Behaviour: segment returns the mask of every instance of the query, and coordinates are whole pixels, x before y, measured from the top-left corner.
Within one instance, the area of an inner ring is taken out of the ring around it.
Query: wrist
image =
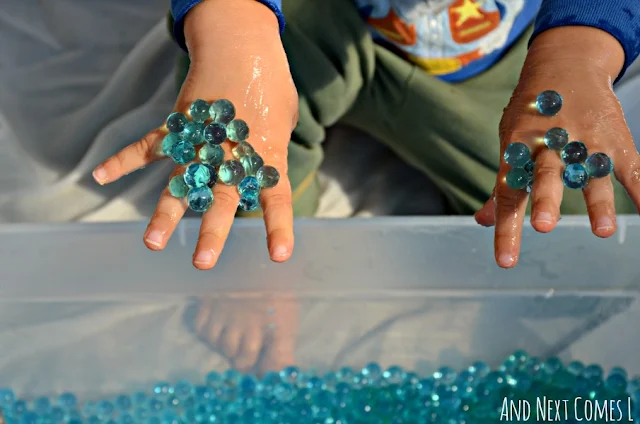
[[[220,34],[227,34],[227,37],[221,37],[226,41],[232,39],[236,42],[240,43],[250,38],[258,40],[273,37],[279,39],[279,22],[272,10],[256,0],[205,0],[193,7],[185,17],[184,22],[184,34],[187,47],[190,52],[201,49],[203,44],[209,45],[208,41],[218,38]],[[242,40],[236,40],[240,35]]]
[[[532,41],[528,56],[528,61],[544,66],[547,63],[558,61],[567,62],[574,62],[576,66],[587,66],[607,76],[613,82],[618,76],[622,70],[625,62],[625,54],[622,46],[615,37],[604,31],[593,27],[577,26],[567,26],[554,28],[541,33]]]

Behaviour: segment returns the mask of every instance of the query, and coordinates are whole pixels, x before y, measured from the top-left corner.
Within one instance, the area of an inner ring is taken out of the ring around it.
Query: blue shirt
[[[625,54],[625,63],[619,78],[640,53],[640,0],[395,0],[353,0],[375,38],[384,43],[390,44],[426,71],[446,81],[455,82],[464,80],[480,73],[494,64],[535,19],[534,37],[544,31],[555,27],[577,25],[599,28],[611,34],[622,44]],[[175,20],[174,35],[181,47],[185,48],[183,30],[183,19],[187,12],[201,0],[171,0],[171,10]],[[270,8],[278,18],[281,33],[285,26],[285,18],[282,13],[282,0],[256,0]]]

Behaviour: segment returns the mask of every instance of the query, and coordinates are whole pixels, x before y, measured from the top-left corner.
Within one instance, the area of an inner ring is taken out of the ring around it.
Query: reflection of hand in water
[[[200,298],[199,307],[195,317],[194,328],[199,337],[228,358],[232,367],[244,372],[254,371],[260,373],[270,370],[278,370],[295,362],[294,353],[299,319],[298,302],[291,294],[280,294],[276,296],[254,298]]]

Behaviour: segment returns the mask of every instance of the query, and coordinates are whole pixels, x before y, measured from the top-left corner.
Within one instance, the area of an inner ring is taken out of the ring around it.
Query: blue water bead
[[[60,395],[58,399],[58,405],[63,408],[68,410],[72,410],[76,408],[78,403],[77,398],[73,393],[69,392],[65,392]]]
[[[170,179],[168,186],[169,192],[173,197],[179,198],[183,198],[187,195],[189,188],[185,182],[183,175],[176,175]]]
[[[218,177],[221,182],[227,185],[237,185],[242,181],[245,176],[244,168],[240,162],[236,160],[228,160],[221,164],[218,173]]]
[[[169,396],[168,395],[172,393],[172,389],[170,384],[168,382],[164,381],[158,381],[154,386],[153,391],[154,395],[155,395],[161,398],[165,398]]]
[[[456,371],[450,367],[446,366],[440,368],[433,374],[433,378],[435,379],[437,384],[449,385],[453,384],[457,376]]]
[[[561,95],[555,91],[551,90],[547,90],[539,94],[536,99],[536,107],[540,114],[547,116],[553,116],[557,114],[561,109],[563,103],[563,99]]]
[[[147,405],[147,409],[152,413],[157,413],[163,410],[164,408],[164,402],[158,398],[154,397],[152,397],[148,399]],[[162,396],[163,398],[167,398],[171,395],[167,394],[163,394]]]
[[[572,374],[576,376],[582,375],[584,371],[585,367],[583,363],[579,361],[571,361],[567,366],[567,370]]]
[[[205,403],[209,401],[209,400],[213,398],[214,394],[213,390],[209,387],[202,385],[198,385],[194,387],[193,392],[196,402],[201,403]]]
[[[264,163],[263,159],[257,154],[251,154],[253,155],[248,155],[241,158],[240,161],[244,169],[246,175],[251,176],[255,176],[259,169],[263,167]]]
[[[85,423],[88,424],[101,424],[102,422],[102,420],[96,415],[88,415],[85,420]]]
[[[491,371],[485,378],[485,386],[490,390],[495,390],[499,389],[507,384],[506,379],[506,374],[500,371]]]
[[[285,403],[291,401],[296,395],[296,388],[291,384],[287,382],[282,381],[273,388],[273,396],[278,400]]]
[[[556,127],[547,131],[544,137],[544,141],[546,145],[549,149],[556,150],[560,150],[565,147],[569,140],[569,134],[565,129]]]
[[[134,424],[135,422],[135,420],[131,414],[125,413],[126,414],[121,414],[118,419],[118,424]]]
[[[535,162],[534,162],[530,160],[525,164],[523,168],[529,175],[532,180],[533,178],[533,177],[535,169]]]
[[[247,124],[244,120],[239,119],[235,119],[228,123],[226,128],[227,134],[228,139],[234,142],[241,142],[247,140],[249,133],[249,128]]]
[[[161,146],[162,147],[162,151],[166,156],[170,156],[173,148],[181,139],[180,135],[175,133],[169,133],[163,138]]]
[[[190,396],[193,392],[193,385],[187,380],[181,380],[176,382],[173,387],[173,391],[177,398],[181,399],[185,399]]]
[[[270,393],[278,384],[283,383],[279,373],[274,371],[269,371],[264,374],[261,380],[259,385],[260,391]]]
[[[616,367],[611,368],[611,369],[609,372],[609,376],[611,375],[618,374],[622,376],[626,379],[628,378],[628,374],[626,370],[624,368],[616,366]]]
[[[12,403],[11,408],[11,414],[15,417],[19,417],[23,415],[28,409],[28,405],[27,402],[21,399],[17,399]]]
[[[583,372],[583,376],[588,379],[594,379],[598,380],[603,378],[604,372],[601,366],[597,364],[591,364],[585,368]]]
[[[182,139],[196,145],[202,144],[205,140],[204,139],[204,124],[197,122],[189,122],[185,127],[181,134]]]
[[[222,377],[219,373],[215,371],[210,371],[205,377],[205,383],[208,387],[215,388],[222,386]]]
[[[47,397],[39,397],[34,400],[33,405],[33,410],[37,413],[41,415],[43,415],[49,412],[51,408],[51,403],[49,398]]]
[[[173,409],[177,409],[181,404],[180,399],[174,394],[171,395],[170,394],[166,401],[166,406]]]
[[[202,163],[211,165],[215,167],[220,165],[224,160],[224,150],[219,146],[215,145],[211,145],[205,144],[200,149],[198,153],[198,157]]]
[[[479,361],[474,363],[467,369],[471,372],[477,377],[475,378],[484,378],[488,375],[491,370],[489,366],[486,362]]]
[[[519,168],[524,167],[531,158],[531,153],[529,148],[526,144],[518,142],[513,142],[508,145],[505,150],[504,155],[504,159],[507,164],[512,167]]]
[[[228,369],[222,373],[222,382],[225,386],[230,387],[234,387],[238,386],[239,383],[241,378],[241,375],[237,370],[233,369]]]
[[[183,165],[188,163],[194,160],[196,156],[195,148],[193,144],[185,140],[181,140],[175,144],[171,152],[170,158],[177,164]]]
[[[203,136],[205,141],[211,145],[219,145],[223,143],[227,138],[227,129],[225,125],[217,122],[212,122],[205,127],[203,131]]]
[[[197,99],[191,104],[190,109],[190,114],[193,121],[199,122],[203,122],[209,119],[210,115],[209,111],[210,107],[209,103],[201,99]]]
[[[586,147],[583,142],[578,141],[574,141],[567,144],[562,150],[560,156],[565,165],[576,163],[584,163],[588,156],[588,152]]]
[[[531,176],[525,169],[521,168],[511,168],[507,173],[505,179],[506,182],[509,187],[516,190],[520,190],[527,187],[531,180]]]
[[[130,396],[129,396],[125,394],[122,394],[117,396],[115,400],[115,404],[118,410],[123,411],[127,411],[131,409],[133,405],[133,403]]]
[[[232,149],[232,154],[236,159],[240,159],[245,156],[251,155],[256,153],[253,147],[248,143],[243,141],[235,145]]]
[[[306,387],[312,391],[313,392],[315,392],[321,390],[325,388],[324,381],[318,376],[311,376],[306,382]]]
[[[439,407],[450,410],[454,410],[458,409],[462,402],[456,390],[455,390],[450,386],[441,385],[436,388],[435,393],[432,394],[432,400],[437,403]]]
[[[187,201],[190,209],[194,211],[200,213],[206,212],[211,206],[213,202],[213,193],[209,187],[205,186],[206,187],[201,187],[193,188],[188,192],[187,197]]]
[[[524,392],[528,391],[531,387],[533,383],[533,377],[526,372],[522,371],[515,371],[515,372],[507,376],[506,380],[509,385],[519,390]]]
[[[384,371],[382,375],[387,384],[399,385],[405,380],[406,373],[402,367],[395,365],[389,367]]]
[[[338,370],[336,374],[338,381],[339,382],[343,382],[352,383],[355,377],[355,372],[351,367],[345,366],[346,367],[342,367]]]
[[[100,418],[104,419],[112,416],[115,410],[115,408],[112,402],[105,400],[98,402],[96,409],[97,414]]]
[[[241,196],[239,202],[239,208],[246,212],[250,212],[256,210],[260,206],[258,192],[251,191],[247,189]]]
[[[245,397],[250,397],[256,394],[258,386],[257,380],[253,376],[249,375],[244,375],[246,376],[241,377],[240,382],[239,380],[238,386],[241,395]]]
[[[55,424],[56,423],[62,421],[64,418],[65,414],[63,409],[57,406],[53,406],[49,412],[49,416]]]
[[[161,419],[163,424],[182,424],[182,422],[180,418],[175,412],[170,410],[167,410],[162,413],[162,417]]]
[[[272,167],[273,166],[264,165],[257,171],[256,176],[259,183],[262,188],[270,188],[275,186],[278,184],[280,177],[279,173],[276,168]]]
[[[166,122],[166,126],[168,130],[172,133],[181,133],[186,125],[189,121],[184,114],[178,112],[174,112],[168,116]]]
[[[544,372],[548,375],[552,375],[556,373],[563,368],[563,365],[560,359],[556,357],[549,357],[543,364],[543,368]]]
[[[40,418],[38,414],[33,411],[26,411],[20,421],[21,424],[40,424]]]
[[[288,366],[286,367],[280,371],[280,375],[283,381],[287,382],[291,384],[297,384],[298,379],[300,375],[300,371],[298,367],[294,366]]]
[[[605,381],[605,387],[609,390],[614,393],[619,394],[625,393],[627,386],[627,380],[625,376],[620,374],[610,374]]]
[[[6,388],[0,388],[0,407],[5,406],[9,406],[13,404],[13,403],[16,399],[14,392],[10,389]]]
[[[252,176],[247,176],[242,180],[238,186],[238,191],[240,195],[247,191],[256,193],[260,191],[260,186],[257,179]]]
[[[184,175],[184,183],[191,188],[195,188],[208,186],[208,184],[211,178],[210,168],[209,168],[202,164],[198,163],[192,163],[186,168]]]
[[[608,176],[613,170],[613,164],[609,156],[603,153],[598,152],[592,154],[586,159],[585,163],[585,167],[590,178],[602,178]]]
[[[587,185],[588,181],[588,175],[586,170],[584,166],[578,163],[574,163],[566,166],[566,167],[562,175],[562,179],[565,186],[571,189],[582,189]]]
[[[370,362],[361,370],[361,374],[364,379],[366,379],[369,384],[379,381],[382,376],[383,371],[379,364],[374,362]]]
[[[230,122],[234,119],[235,115],[235,108],[233,104],[229,100],[225,99],[221,99],[214,102],[211,106],[209,111],[211,117],[213,121],[221,123],[226,124]]]
[[[147,393],[146,393],[142,391],[137,391],[133,396],[133,403],[137,406],[138,406],[146,404],[148,397]]]

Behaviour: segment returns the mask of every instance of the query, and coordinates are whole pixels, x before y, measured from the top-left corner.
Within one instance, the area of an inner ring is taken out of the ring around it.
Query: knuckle
[[[496,203],[498,207],[507,207],[511,208],[517,206],[519,202],[519,196],[508,192],[505,190],[497,190],[495,198],[496,199]]]
[[[226,232],[223,228],[219,227],[210,227],[201,229],[199,241],[201,242],[206,241],[215,242],[213,243],[222,242],[226,239]]]
[[[230,193],[226,190],[222,191],[219,191],[215,193],[214,198],[214,202],[219,203],[217,204],[225,206],[230,205],[236,205],[238,202],[238,196],[234,195]]]
[[[155,211],[152,217],[151,222],[155,223],[164,224],[162,223],[169,224],[175,224],[176,220],[175,215],[172,214],[165,210],[161,209]]]
[[[274,193],[265,195],[265,202],[268,204],[269,208],[276,208],[287,207],[291,205],[292,199],[291,194],[288,192],[284,193]]]
[[[547,164],[542,163],[542,164],[536,166],[536,176],[539,178],[546,178],[548,177],[557,178],[560,173],[560,170],[556,167],[551,166]]]

